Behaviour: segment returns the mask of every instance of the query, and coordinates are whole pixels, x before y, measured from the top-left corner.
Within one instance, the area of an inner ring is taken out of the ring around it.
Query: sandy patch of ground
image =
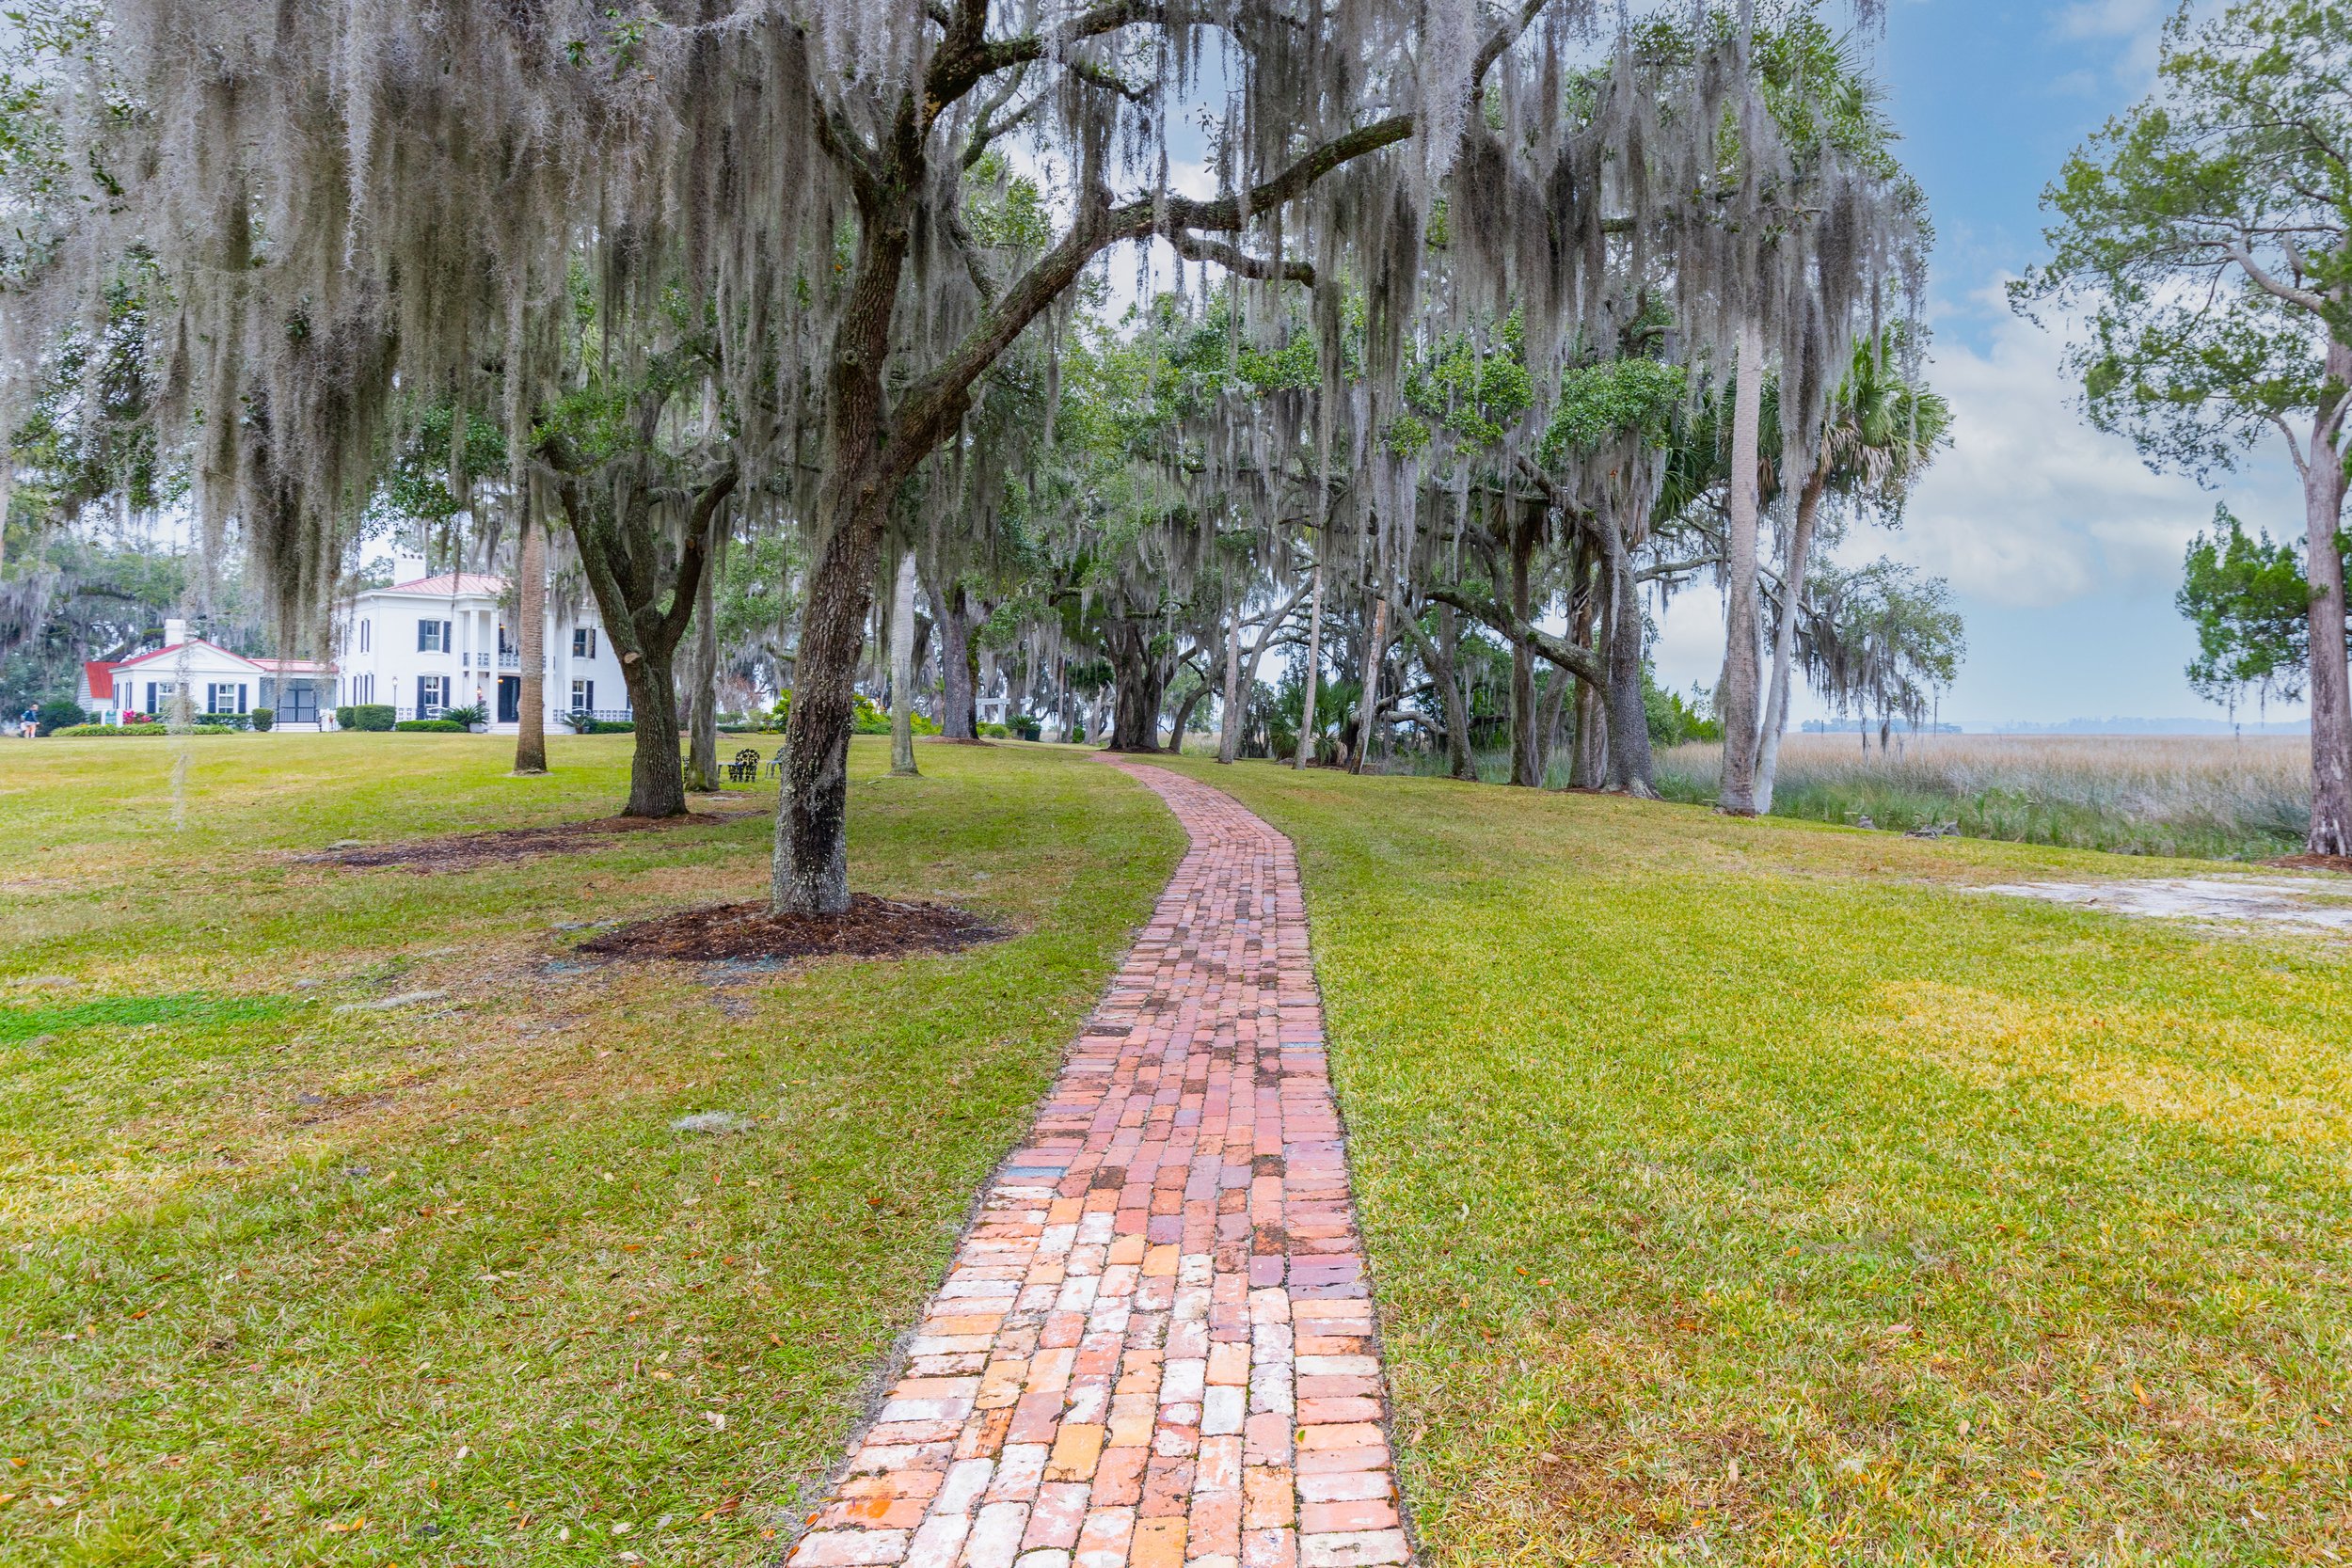
[[[2214,878],[2171,878],[2074,883],[2002,884],[1976,891],[2085,907],[2136,917],[2293,927],[2352,934],[2352,884],[2311,879],[2244,879]]]

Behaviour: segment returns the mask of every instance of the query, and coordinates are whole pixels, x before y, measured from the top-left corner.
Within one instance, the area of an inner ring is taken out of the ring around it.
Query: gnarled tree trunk
[[[943,681],[941,723],[943,738],[968,741],[977,738],[976,688],[972,637],[975,618],[965,588],[960,580],[951,579],[935,588],[931,595],[940,640],[940,657]]]
[[[1511,640],[1513,662],[1511,694],[1512,737],[1510,784],[1522,787],[1540,787],[1542,781],[1542,725],[1535,683],[1535,649],[1528,638],[1514,635]],[[1517,626],[1532,626],[1532,559],[1536,545],[1539,516],[1524,515],[1510,538],[1509,607]]]
[[[884,501],[853,472],[841,482],[825,509],[842,517],[821,544],[810,574],[786,738],[786,760],[772,863],[772,903],[780,912],[838,914],[848,911],[846,761],[854,716],[854,683],[882,530]]]
[[[1470,705],[1459,674],[1459,613],[1451,604],[1437,607],[1438,631],[1434,641],[1436,657],[1432,671],[1438,675],[1447,732],[1450,776],[1457,781],[1476,783],[1478,775],[1470,725]]]
[[[627,816],[652,817],[677,816],[687,812],[685,768],[680,753],[675,686],[671,660],[633,651],[621,655],[624,684],[629,695],[635,730],[629,799],[624,809]]]
[[[1130,620],[1112,623],[1104,639],[1114,673],[1113,712],[1109,750],[1121,752],[1154,752],[1158,751],[1158,724],[1169,675],[1166,666],[1152,651],[1152,634],[1147,623]]]
[[[1608,781],[1611,789],[1644,798],[1656,798],[1652,755],[1641,682],[1644,630],[1634,570],[1615,518],[1604,518],[1601,525],[1607,554],[1603,573],[1611,596],[1608,705]]]
[[[1467,704],[1458,680],[1458,613],[1452,605],[1440,604],[1436,608],[1439,629],[1434,638],[1412,617],[1400,614],[1397,624],[1428,670],[1441,705],[1450,777],[1461,782],[1477,782],[1475,760],[1471,753]]]
[[[715,511],[734,490],[738,477],[732,467],[696,495],[675,569],[662,572],[662,539],[648,498],[635,483],[610,483],[563,472],[558,486],[609,641],[621,664],[635,725],[630,790],[625,815],[660,817],[686,813],[673,658],[691,620],[703,576]]]
[[[1184,735],[1191,717],[1198,707],[1209,695],[1210,689],[1204,680],[1188,692],[1178,707],[1170,733],[1167,751],[1171,754],[1182,754]]]

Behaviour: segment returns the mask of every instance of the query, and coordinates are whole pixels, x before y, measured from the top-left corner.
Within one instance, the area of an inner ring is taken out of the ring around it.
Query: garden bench
[[[783,775],[787,753],[787,748],[780,746],[773,756],[767,765],[768,774],[780,780]]]
[[[756,782],[760,761],[760,754],[756,749],[746,748],[738,752],[727,767],[727,776],[731,782],[746,783]]]

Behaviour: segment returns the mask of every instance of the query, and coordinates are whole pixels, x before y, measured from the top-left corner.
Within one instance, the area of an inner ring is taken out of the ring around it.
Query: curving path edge
[[[1410,1561],[1384,1424],[1385,1394],[1293,846],[1222,791],[1164,769],[1105,757],[1161,796],[1190,835],[1190,848],[1066,1060],[1027,1142],[1000,1168],[906,1353],[908,1360],[787,1561],[789,1568],[1321,1568]]]

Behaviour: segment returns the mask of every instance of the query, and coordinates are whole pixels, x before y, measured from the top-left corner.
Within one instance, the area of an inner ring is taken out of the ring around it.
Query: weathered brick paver
[[[1367,1284],[1332,1094],[1295,856],[1289,842],[1222,792],[1155,767],[1117,763],[1168,801],[1192,841],[1148,924],[1071,1053],[1027,1143],[1003,1166],[908,1351],[908,1360],[834,1490],[787,1560],[794,1568],[876,1563],[933,1568],[1308,1568],[1406,1562]]]

